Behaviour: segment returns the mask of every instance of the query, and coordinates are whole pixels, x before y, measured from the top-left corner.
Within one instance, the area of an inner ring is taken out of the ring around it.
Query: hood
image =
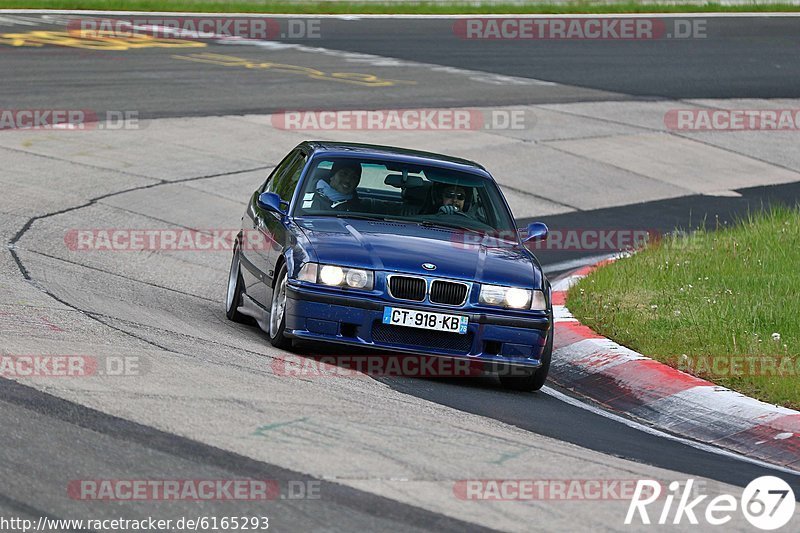
[[[534,288],[542,288],[541,270],[529,251],[517,243],[493,242],[488,246],[480,243],[482,236],[456,229],[420,226],[415,224],[362,220],[348,220],[331,217],[315,217],[296,220],[312,247],[319,262],[394,272],[401,272],[486,283]],[[429,271],[422,268],[422,263],[434,263],[437,269]]]

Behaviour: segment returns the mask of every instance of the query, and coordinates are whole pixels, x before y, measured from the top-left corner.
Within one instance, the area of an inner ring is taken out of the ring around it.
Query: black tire
[[[502,385],[507,389],[527,392],[536,391],[542,388],[546,381],[549,371],[552,356],[554,327],[551,328],[546,345],[542,355],[541,365],[538,369],[531,371],[528,375],[520,376],[516,375],[512,376],[500,374],[499,378]]]
[[[226,315],[228,319],[239,323],[248,324],[252,323],[252,319],[248,316],[243,314],[238,311],[238,307],[242,305],[243,301],[242,296],[244,292],[244,283],[240,268],[239,249],[235,246],[230,268],[226,298]]]
[[[272,302],[270,313],[268,335],[273,346],[282,349],[290,349],[292,345],[292,341],[284,335],[286,322],[285,309],[286,311],[286,288],[288,276],[285,262],[278,271],[273,291]]]

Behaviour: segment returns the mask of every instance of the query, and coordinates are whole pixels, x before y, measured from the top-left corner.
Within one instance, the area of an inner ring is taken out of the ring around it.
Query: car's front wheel
[[[508,389],[527,392],[539,390],[545,384],[549,371],[552,356],[553,346],[553,331],[551,330],[549,334],[547,342],[542,354],[541,361],[541,365],[538,369],[530,370],[524,375],[507,375],[501,374],[499,377],[502,385]]]
[[[273,292],[269,323],[269,336],[272,345],[278,348],[287,349],[291,346],[291,340],[285,336],[287,291],[287,285],[288,275],[285,262],[279,270],[277,276]]]
[[[237,246],[234,251],[231,263],[227,287],[226,302],[226,315],[229,320],[241,323],[251,323],[251,319],[237,310],[242,303],[242,296],[244,292],[244,283],[240,268],[239,250]]]

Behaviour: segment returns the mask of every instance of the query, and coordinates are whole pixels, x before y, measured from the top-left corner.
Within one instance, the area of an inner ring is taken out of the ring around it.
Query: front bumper
[[[357,293],[338,294],[289,283],[287,287],[286,335],[295,338],[425,355],[437,355],[469,359],[491,364],[538,367],[548,336],[552,331],[551,315],[543,313],[539,316],[523,317],[472,311],[464,309],[424,305],[415,305],[411,302],[388,302],[365,297]],[[469,324],[467,334],[448,333],[398,326],[389,326],[382,323],[383,309],[387,306],[469,316]]]

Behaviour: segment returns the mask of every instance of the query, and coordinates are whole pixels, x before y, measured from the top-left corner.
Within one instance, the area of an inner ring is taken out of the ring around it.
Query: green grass
[[[387,13],[404,14],[484,14],[488,13],[525,14],[594,13],[643,13],[732,12],[770,12],[775,11],[790,12],[799,11],[800,7],[782,3],[761,4],[723,5],[714,2],[663,4],[627,0],[613,3],[578,1],[562,3],[537,2],[527,3],[515,3],[469,2],[461,0],[439,2],[435,1],[406,1],[368,2],[350,1],[332,2],[309,0],[287,1],[243,0],[71,0],[0,0],[0,8],[61,9],[157,11],[232,12],[265,13],[332,14],[362,13],[383,14]]]
[[[567,306],[578,319],[596,331],[636,351],[761,400],[800,409],[800,208],[777,208],[750,216],[733,227],[711,231],[701,230],[688,235],[667,238],[651,244],[640,252],[594,272],[568,291]],[[727,371],[731,356],[757,357],[756,366],[748,363],[733,372]],[[758,364],[771,359],[786,366],[774,368]],[[716,371],[708,362],[721,361]],[[774,332],[780,335],[780,340],[773,339]]]

